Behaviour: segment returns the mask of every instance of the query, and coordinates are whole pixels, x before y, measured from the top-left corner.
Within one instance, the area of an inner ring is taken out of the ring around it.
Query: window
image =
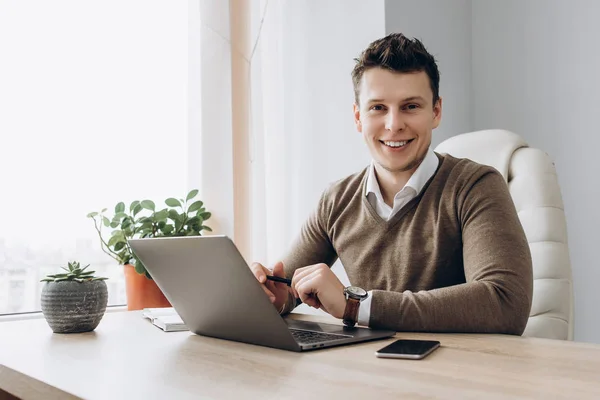
[[[189,189],[187,160],[188,122],[188,2],[129,0],[82,2],[77,0],[31,1],[24,2],[0,0],[0,186],[0,314],[40,311],[41,278],[74,260],[91,265],[99,275],[108,277],[109,305],[126,303],[122,268],[102,252],[91,220],[86,217],[87,213],[107,207],[110,211],[120,201],[150,199],[159,204],[169,197],[183,197]]]

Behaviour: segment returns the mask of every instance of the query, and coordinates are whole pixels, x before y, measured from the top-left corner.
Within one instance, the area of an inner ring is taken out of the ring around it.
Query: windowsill
[[[0,315],[0,323],[4,322],[25,320],[36,319],[44,318],[42,311],[38,312],[26,313],[16,314]],[[107,306],[105,313],[127,311],[127,305],[120,305],[118,306]]]

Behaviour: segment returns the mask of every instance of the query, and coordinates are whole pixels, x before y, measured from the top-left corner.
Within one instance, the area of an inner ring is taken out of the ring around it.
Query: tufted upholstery
[[[479,163],[495,167],[505,178],[529,242],[532,255],[534,284],[532,308],[524,336],[528,336],[569,340],[573,340],[573,303],[572,276],[568,246],[566,222],[561,194],[554,165],[548,155],[539,149],[532,148],[517,134],[503,130],[484,130],[457,135],[443,142],[435,148],[435,152],[449,154],[459,158],[468,158]]]

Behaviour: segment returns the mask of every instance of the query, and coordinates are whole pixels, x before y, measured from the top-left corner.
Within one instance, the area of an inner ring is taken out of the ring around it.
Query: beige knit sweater
[[[389,221],[382,220],[365,197],[364,190],[368,169],[336,182],[324,192],[315,210],[305,223],[284,260],[285,275],[290,279],[297,268],[319,263],[333,264],[339,256],[352,284],[373,291],[369,327],[406,331],[451,332],[474,332],[522,334],[528,320],[532,298],[532,261],[528,244],[504,179],[495,169],[467,160],[436,154],[440,160],[439,168],[418,197],[412,200]],[[289,304],[286,313],[294,307]]]

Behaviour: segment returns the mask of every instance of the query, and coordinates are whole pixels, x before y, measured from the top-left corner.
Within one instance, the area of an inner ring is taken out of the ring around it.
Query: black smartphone
[[[409,340],[403,339],[401,340],[397,340],[390,344],[376,351],[375,355],[380,358],[418,359],[422,359],[431,353],[440,346],[440,341],[418,340]]]

